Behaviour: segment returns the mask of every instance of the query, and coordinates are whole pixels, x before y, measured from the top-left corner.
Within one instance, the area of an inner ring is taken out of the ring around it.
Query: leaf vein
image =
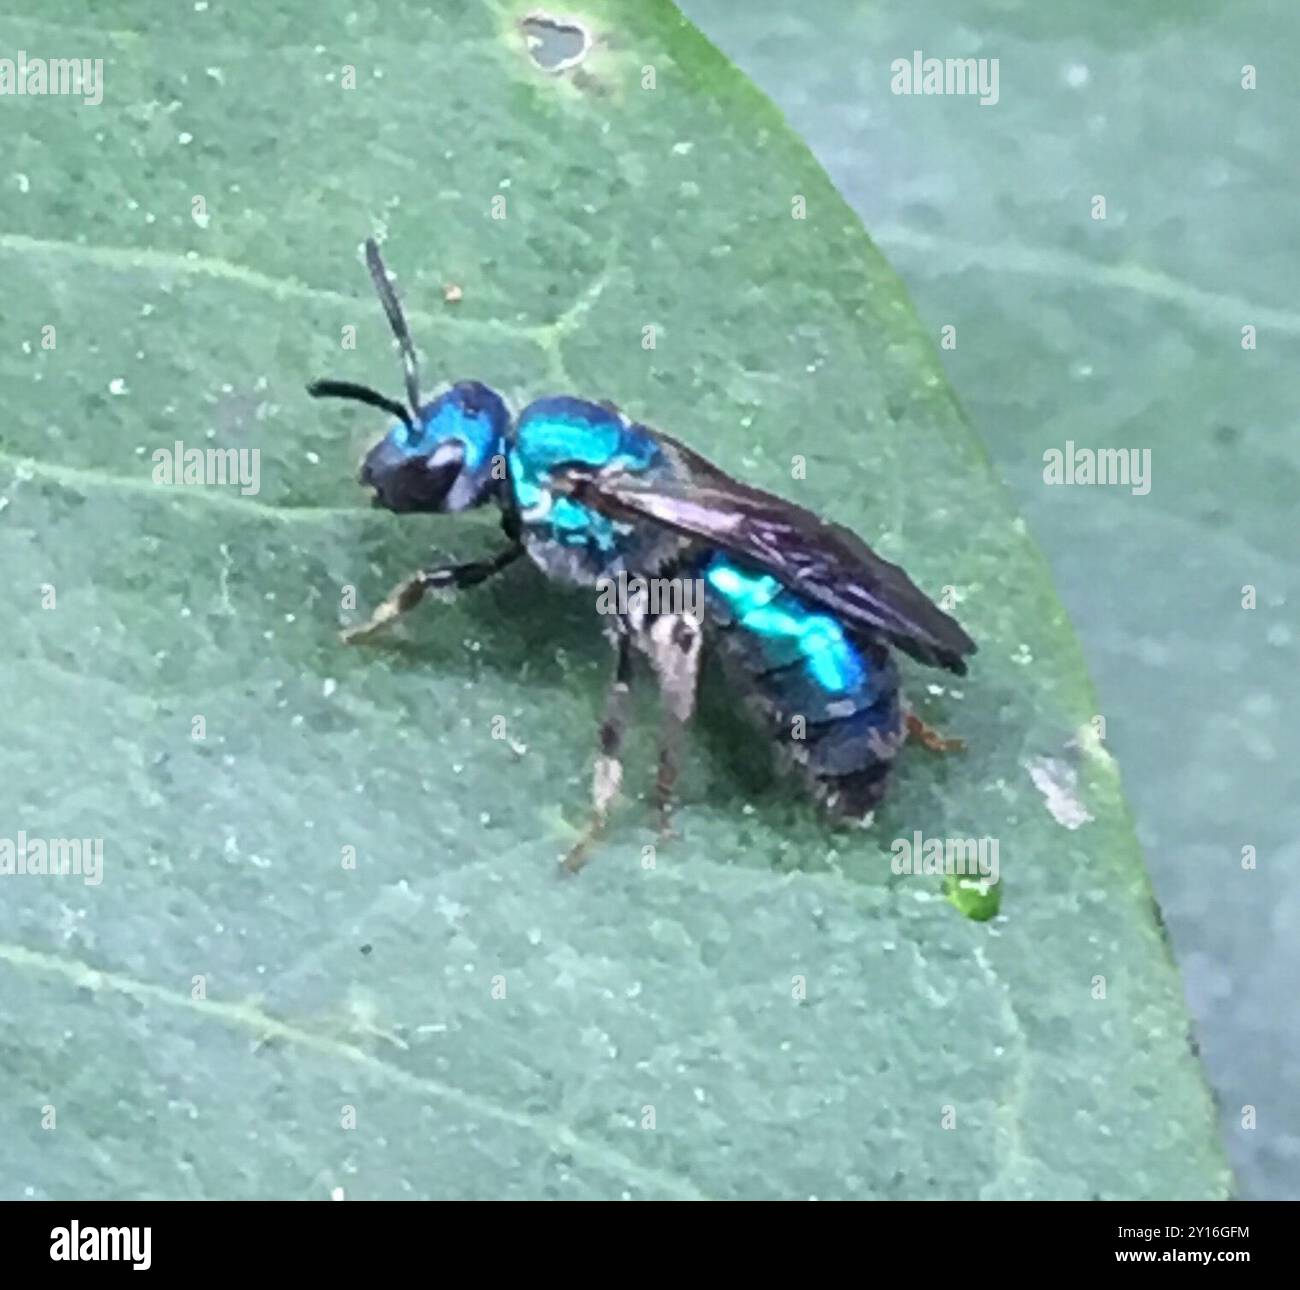
[[[0,961],[18,970],[60,977],[77,987],[129,997],[143,1004],[155,1004],[206,1014],[231,1027],[246,1029],[262,1039],[274,1038],[320,1054],[351,1062],[398,1086],[447,1101],[466,1111],[534,1133],[554,1151],[572,1154],[612,1177],[638,1181],[642,1186],[683,1199],[705,1199],[689,1181],[660,1170],[640,1165],[614,1148],[576,1133],[571,1127],[549,1117],[516,1111],[489,1098],[424,1075],[410,1072],[345,1041],[315,1033],[275,1017],[249,1002],[198,1001],[126,975],[97,969],[84,962],[29,949],[24,946],[0,943]]]

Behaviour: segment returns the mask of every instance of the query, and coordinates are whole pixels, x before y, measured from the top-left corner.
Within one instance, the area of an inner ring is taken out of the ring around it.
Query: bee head
[[[342,381],[319,380],[307,387],[313,397],[345,398],[383,409],[397,420],[367,454],[361,466],[360,482],[374,489],[374,504],[395,511],[455,512],[479,505],[496,495],[499,482],[504,479],[504,451],[510,416],[501,397],[485,385],[471,381],[457,383],[429,403],[420,403],[417,359],[408,328],[375,241],[368,238],[365,247],[368,269],[402,354],[407,402],[403,404],[364,386]]]
[[[460,382],[418,410],[418,418],[397,422],[368,452],[361,467],[359,482],[374,489],[376,504],[397,512],[420,511],[451,513],[481,505],[495,495],[499,481],[505,478],[504,455],[509,415],[499,394],[478,382]]]

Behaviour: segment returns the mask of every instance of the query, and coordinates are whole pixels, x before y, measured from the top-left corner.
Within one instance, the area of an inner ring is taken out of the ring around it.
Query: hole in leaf
[[[586,57],[591,45],[590,33],[574,20],[557,18],[541,12],[534,12],[522,20],[520,25],[525,37],[530,55],[538,66],[548,71],[558,73],[576,66]]]

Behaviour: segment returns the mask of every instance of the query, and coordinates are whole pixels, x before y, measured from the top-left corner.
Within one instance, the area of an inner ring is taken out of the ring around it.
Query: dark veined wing
[[[653,480],[621,471],[576,466],[552,473],[551,486],[594,510],[618,520],[652,522],[753,563],[802,596],[836,613],[846,624],[874,631],[918,661],[965,674],[965,657],[978,648],[956,620],[937,607],[898,566],[883,560],[850,530],[779,497],[740,483],[688,448],[660,433],[687,466],[690,480]]]

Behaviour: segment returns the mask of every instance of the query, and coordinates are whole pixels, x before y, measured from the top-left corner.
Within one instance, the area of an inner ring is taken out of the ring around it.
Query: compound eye
[[[408,452],[391,436],[386,436],[367,456],[361,471],[361,482],[376,489],[376,504],[395,511],[440,511],[464,466],[464,447],[456,440],[440,442],[430,454],[418,455]]]
[[[409,459],[401,474],[398,492],[402,494],[406,509],[435,510],[441,509],[460,474],[464,461],[464,448],[458,441],[452,440],[440,444],[426,457]]]

